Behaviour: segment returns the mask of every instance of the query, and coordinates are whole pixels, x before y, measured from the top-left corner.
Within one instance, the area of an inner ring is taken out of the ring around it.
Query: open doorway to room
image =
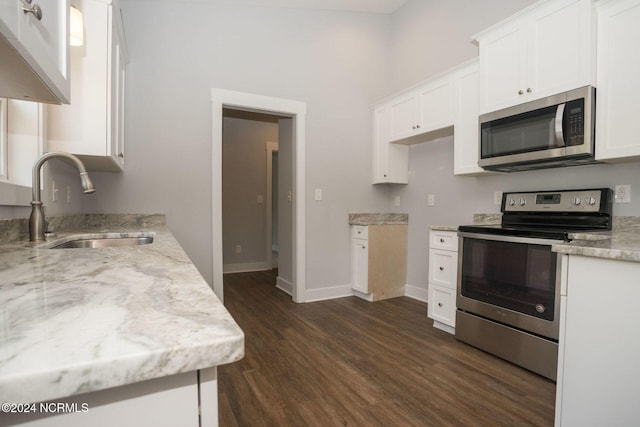
[[[302,102],[220,89],[212,89],[212,200],[213,290],[222,302],[224,295],[223,275],[226,265],[228,271],[232,271],[230,266],[244,263],[243,271],[271,268],[273,257],[269,259],[275,241],[267,234],[274,234],[273,224],[268,225],[266,217],[271,211],[271,198],[266,189],[267,173],[262,166],[256,167],[252,155],[241,153],[245,146],[240,143],[236,148],[240,148],[232,167],[227,164],[223,167],[223,155],[230,140],[224,140],[231,132],[231,119],[245,120],[244,126],[237,126],[235,139],[242,140],[245,126],[260,127],[266,123],[277,121],[277,136],[267,136],[266,142],[277,142],[277,147],[266,143],[262,136],[262,165],[268,165],[267,151],[276,152],[277,185],[271,187],[277,196],[277,223],[276,240],[278,273],[277,286],[290,294],[295,302],[305,302],[305,180],[304,161],[306,104]],[[240,181],[246,180],[259,168],[263,187],[229,188],[222,175],[225,168],[232,168]],[[231,214],[223,204],[223,184],[230,197],[239,199],[248,207]],[[235,255],[242,254],[249,246],[256,255],[246,258],[240,263]],[[233,237],[224,238],[228,228],[234,228]],[[256,224],[262,227],[261,231],[252,226]],[[270,160],[273,168],[274,158],[272,153]],[[243,247],[243,240],[250,243]],[[235,222],[244,224],[230,226]],[[246,218],[235,218],[243,214]],[[264,219],[259,218],[264,213]]]
[[[284,117],[268,114],[224,108],[223,112],[222,167],[223,272],[228,273],[269,270],[277,267],[278,237],[278,192],[278,168],[277,160],[279,123]],[[291,175],[291,165],[282,164],[284,177]],[[290,223],[283,226],[290,227]]]

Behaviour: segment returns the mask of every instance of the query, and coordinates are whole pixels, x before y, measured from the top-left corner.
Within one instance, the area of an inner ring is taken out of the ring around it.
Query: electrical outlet
[[[502,201],[502,197],[503,193],[500,191],[495,191],[494,193],[494,197],[493,201],[494,205],[501,205]]]
[[[262,195],[258,195],[257,198],[257,203],[259,204],[263,203],[263,197]]]
[[[631,202],[630,191],[631,193],[630,186],[630,185],[616,185],[615,188],[615,203],[629,203]]]
[[[435,207],[435,195],[433,194],[428,194],[427,197],[427,206],[433,207],[434,205]]]
[[[51,189],[52,193],[51,194],[51,198],[52,202],[57,202],[58,197],[57,196],[58,190],[55,180],[52,180],[51,183]]]
[[[235,247],[235,252],[237,253],[241,253],[242,249],[241,245],[237,244]]]
[[[315,201],[322,201],[322,189],[315,189]]]
[[[400,196],[398,195],[395,196],[394,205],[397,207],[399,207],[401,203],[400,202]]]

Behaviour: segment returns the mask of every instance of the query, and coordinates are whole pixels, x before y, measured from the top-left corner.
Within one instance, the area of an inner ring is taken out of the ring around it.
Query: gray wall
[[[127,158],[126,172],[119,174],[95,174],[96,185],[105,188],[86,210],[100,212],[165,212],[168,225],[206,280],[212,282],[211,205],[211,113],[210,88],[215,87],[307,102],[306,190],[310,195],[315,188],[322,188],[325,196],[321,203],[307,198],[307,289],[349,284],[349,237],[347,217],[349,211],[378,211],[387,209],[387,195],[370,186],[371,140],[370,104],[389,93],[389,17],[385,15],[312,11],[297,9],[224,6],[205,3],[168,1],[156,2],[128,0],[121,2],[131,57],[127,70],[126,118]]]
[[[614,204],[614,215],[640,215],[640,197],[637,192],[640,187],[640,165],[636,163],[616,165],[595,165],[477,177],[457,177],[453,175],[453,138],[449,137],[410,146],[410,183],[405,186],[394,186],[390,191],[388,205],[390,210],[409,213],[408,284],[426,289],[428,277],[428,225],[455,225],[471,223],[474,213],[499,213],[499,206],[493,204],[493,191],[534,190],[552,190],[568,188],[613,187],[617,184],[632,184],[631,204]],[[530,0],[469,2],[455,1],[413,0],[393,16],[394,62],[394,87],[398,89],[409,86],[477,55],[477,47],[469,43],[473,34],[534,1]],[[435,194],[435,206],[427,207],[427,197],[429,193]],[[401,195],[400,208],[392,206],[394,195]],[[410,55],[419,51],[421,55]]]

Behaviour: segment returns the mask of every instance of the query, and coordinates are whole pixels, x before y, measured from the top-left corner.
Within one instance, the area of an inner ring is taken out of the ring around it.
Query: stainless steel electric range
[[[501,206],[502,220],[500,225],[472,225],[459,227],[459,251],[456,326],[456,338],[553,380],[556,379],[559,326],[561,257],[551,250],[553,244],[570,241],[575,232],[611,230],[613,191],[607,188],[594,189],[503,193]]]

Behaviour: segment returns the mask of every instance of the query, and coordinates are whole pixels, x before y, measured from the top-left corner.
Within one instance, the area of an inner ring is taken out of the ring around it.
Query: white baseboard
[[[319,289],[306,290],[305,294],[306,298],[305,302],[310,302],[326,300],[351,296],[355,295],[350,285],[344,285],[342,286],[331,287]]]
[[[405,284],[405,296],[427,303],[428,301],[428,289],[421,287]]]
[[[245,272],[260,271],[271,270],[271,266],[270,266],[265,262],[258,262],[254,263],[250,263],[228,264],[223,264],[223,273],[234,273]]]
[[[293,283],[289,282],[282,278],[282,277],[278,276],[276,279],[276,288],[277,288],[290,295],[293,296]]]

